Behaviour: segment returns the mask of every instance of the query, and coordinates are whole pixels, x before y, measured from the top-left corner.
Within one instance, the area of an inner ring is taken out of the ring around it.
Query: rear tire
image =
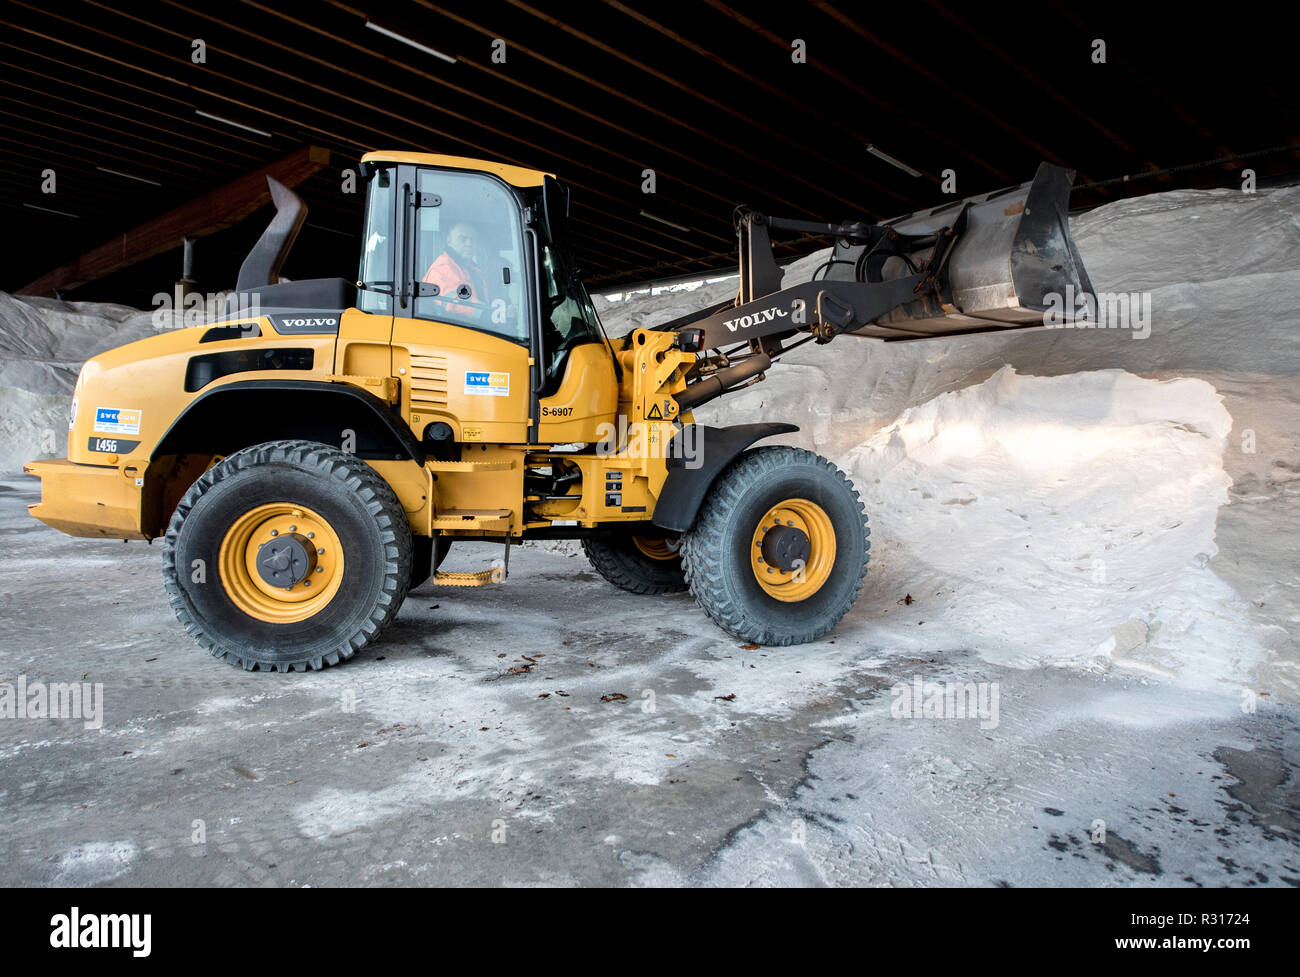
[[[583,539],[583,548],[592,566],[607,581],[625,591],[643,595],[655,595],[681,592],[687,589],[679,551],[675,542],[662,539],[609,534]]]
[[[326,444],[288,439],[256,445],[232,455],[203,474],[185,494],[172,516],[164,545],[164,583],[173,609],[185,629],[213,656],[243,668],[286,671],[324,668],[350,658],[378,636],[396,614],[406,595],[412,567],[412,540],[403,507],[381,475],[361,460]],[[286,577],[270,582],[262,569],[262,554],[273,542],[294,547]]]
[[[856,491],[843,473],[826,459],[805,450],[775,445],[747,451],[718,476],[681,546],[685,575],[695,599],[718,626],[735,637],[767,646],[785,646],[813,641],[831,631],[852,606],[862,588],[870,547],[866,513]],[[803,553],[789,571],[763,557],[765,539],[774,528],[802,538],[791,552]]]

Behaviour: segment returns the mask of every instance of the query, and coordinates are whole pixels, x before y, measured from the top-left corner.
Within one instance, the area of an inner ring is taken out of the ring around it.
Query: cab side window
[[[394,214],[394,173],[392,168],[381,168],[372,177],[368,191],[367,210],[359,279],[361,286],[357,301],[358,308],[365,312],[391,315],[393,311],[393,272],[392,249]]]
[[[595,312],[577,273],[562,251],[544,243],[541,252],[542,280],[542,332],[543,396],[554,393],[561,383],[570,350],[580,344],[601,341]]]
[[[524,266],[518,203],[501,183],[482,175],[421,168],[416,181],[423,205],[417,207],[414,234],[416,279],[422,293],[414,302],[414,316],[491,332],[526,344],[529,337],[524,291]]]

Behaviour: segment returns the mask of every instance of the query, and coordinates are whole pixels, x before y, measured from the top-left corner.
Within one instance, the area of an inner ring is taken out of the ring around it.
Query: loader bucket
[[[948,280],[951,286],[951,305],[931,295],[898,307],[870,324],[852,331],[857,335],[893,340],[1043,326],[1045,310],[1065,310],[1064,322],[1084,317],[1082,296],[1092,293],[1092,286],[1068,230],[1068,199],[1075,172],[1043,162],[1032,181],[884,222],[902,235],[929,235],[953,225],[965,206],[965,226],[948,260]],[[865,246],[841,243],[835,245],[835,259],[826,278],[851,280]],[[885,280],[913,273],[902,259],[890,258],[880,271]],[[929,246],[908,254],[918,267],[932,254]]]

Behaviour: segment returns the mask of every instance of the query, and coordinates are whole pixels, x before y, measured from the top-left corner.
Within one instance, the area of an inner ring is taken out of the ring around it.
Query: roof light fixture
[[[272,138],[272,134],[263,130],[238,122],[200,110],[196,109],[196,115],[231,126],[245,130],[267,138]]]
[[[907,173],[913,177],[919,177],[923,174],[914,168],[906,164],[881,150],[872,144],[867,144],[866,149],[871,154],[891,165]]]
[[[640,216],[674,228],[685,233],[690,233],[692,229],[651,213],[641,210]]]
[[[365,27],[383,35],[441,59],[449,63],[456,63],[457,58],[434,49],[414,40],[392,31],[371,21],[366,21]]]

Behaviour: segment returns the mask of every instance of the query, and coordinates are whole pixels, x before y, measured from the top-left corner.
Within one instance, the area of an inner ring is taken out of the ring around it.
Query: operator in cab
[[[487,280],[480,265],[479,235],[475,225],[462,221],[452,226],[447,235],[444,250],[432,263],[423,277],[422,282],[438,286],[440,303],[453,315],[470,319],[480,319],[491,301],[487,288]],[[454,302],[455,297],[475,304],[467,305]]]

